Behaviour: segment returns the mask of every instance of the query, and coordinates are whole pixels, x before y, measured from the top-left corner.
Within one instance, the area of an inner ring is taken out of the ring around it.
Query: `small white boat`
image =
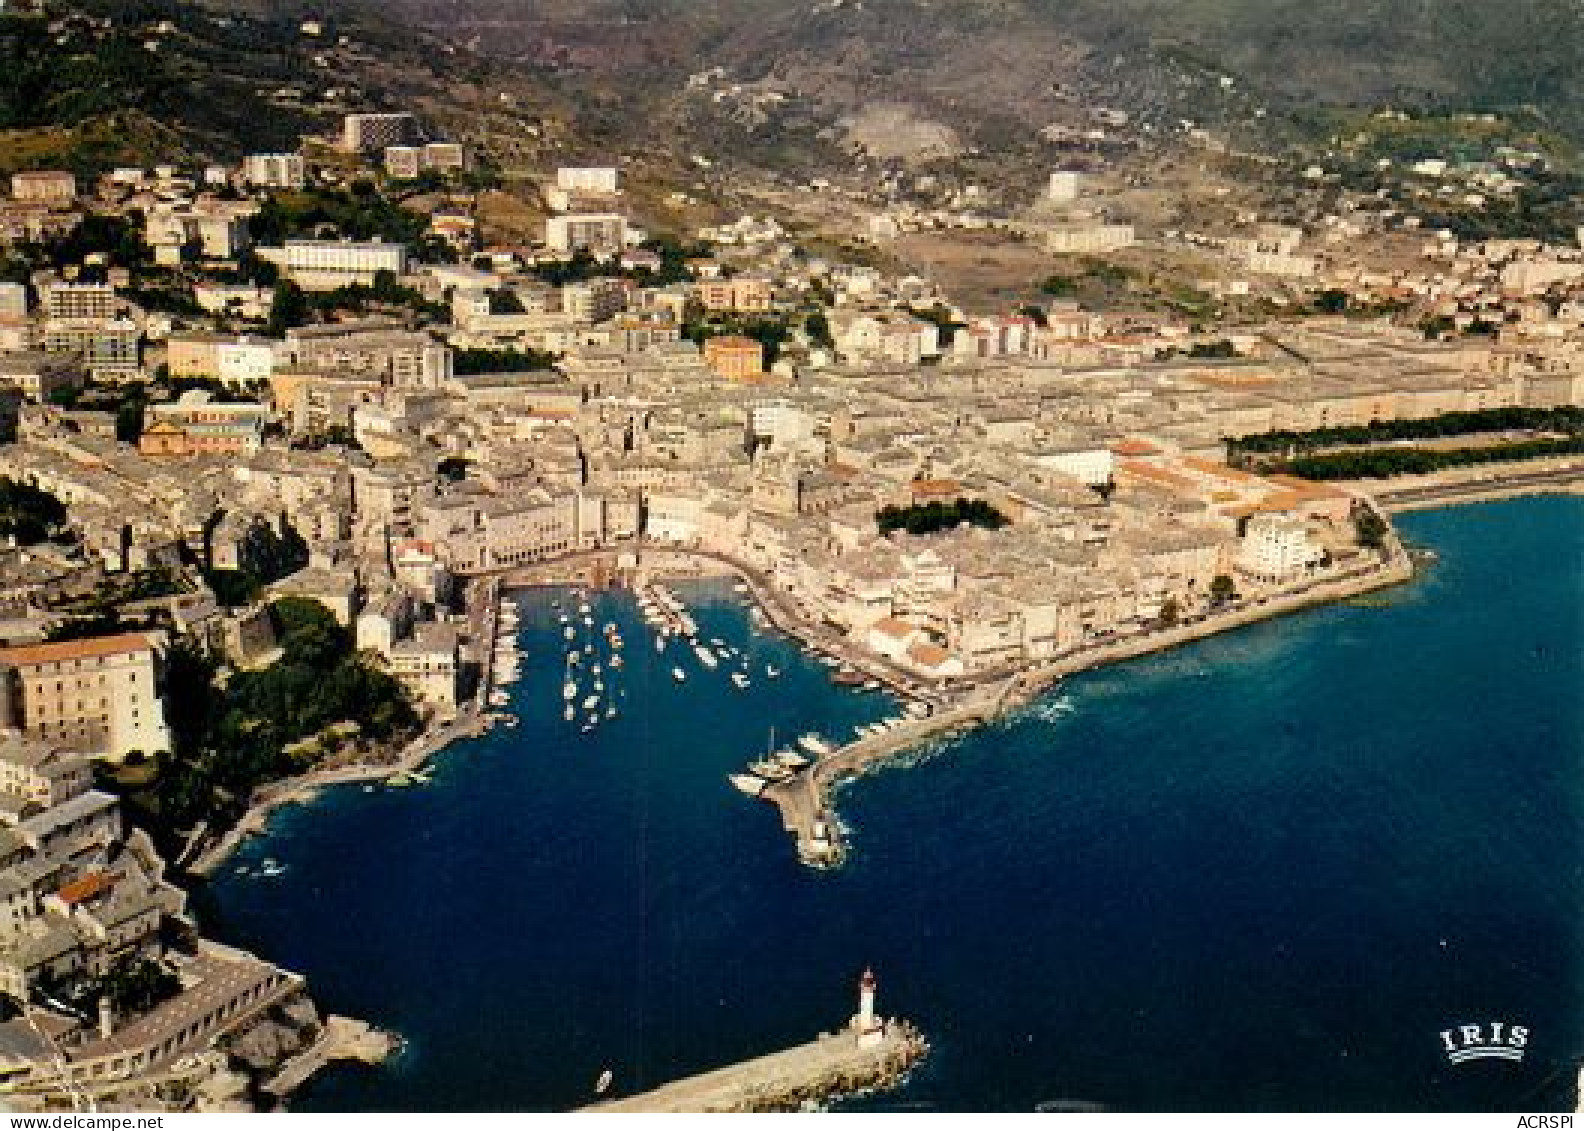
[[[693,650],[698,659],[706,668],[713,669],[718,666],[718,660],[714,654],[709,648],[702,644],[694,644]]]
[[[667,638],[663,633],[656,636],[654,641],[656,653],[664,652]]]
[[[678,682],[683,682],[686,678],[685,672],[679,667],[673,667],[672,672],[673,679]]]
[[[810,732],[799,737],[798,744],[805,751],[817,757],[829,755],[832,751],[832,747],[818,733]]]
[[[578,691],[578,684],[569,678],[564,684],[563,691],[563,698],[568,701],[575,699]]]
[[[769,678],[773,679],[778,677],[781,670],[772,664],[766,664],[765,669],[765,675]]]
[[[564,638],[569,641],[574,640],[576,636],[576,630],[569,626],[564,629]]]
[[[267,877],[274,877],[283,874],[286,870],[285,866],[281,864],[273,858],[265,858],[261,863],[259,870],[260,874]]]
[[[575,709],[573,705],[569,703],[565,708],[563,714],[564,720],[570,722],[575,720]]]
[[[728,774],[728,779],[733,786],[742,792],[750,796],[757,797],[761,795],[766,787],[767,783],[764,779],[752,774],[742,773]]]
[[[611,704],[606,707],[605,716],[607,719],[616,717],[617,713],[617,709],[614,704]]]
[[[774,760],[780,765],[788,769],[796,771],[807,767],[810,763],[809,759],[793,751],[785,750],[773,755]]]
[[[595,1091],[596,1095],[603,1095],[608,1091],[613,1081],[613,1072],[609,1069],[605,1069],[600,1075],[595,1086]]]
[[[582,706],[584,710],[592,710],[598,707],[599,701],[598,695],[590,695],[584,699]]]
[[[730,678],[734,685],[740,689],[745,689],[750,686],[750,681],[748,677],[741,672],[732,672]]]
[[[621,669],[624,663],[620,655],[613,655],[609,662],[612,669]]]

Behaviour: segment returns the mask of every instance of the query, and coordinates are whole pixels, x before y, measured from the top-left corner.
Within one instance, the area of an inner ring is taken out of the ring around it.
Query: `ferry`
[[[693,650],[698,659],[706,668],[713,669],[718,666],[718,661],[714,654],[704,644],[693,644]]]
[[[686,678],[685,672],[679,667],[673,667],[672,672],[673,679],[678,682],[683,682]]]
[[[833,752],[833,748],[818,733],[810,732],[799,737],[798,744],[803,750],[817,757],[827,756]]]
[[[745,794],[754,797],[760,796],[768,784],[764,779],[752,774],[742,773],[728,774],[728,779],[732,785]]]
[[[734,685],[740,689],[745,689],[750,686],[750,681],[748,677],[741,672],[732,672],[730,678]]]

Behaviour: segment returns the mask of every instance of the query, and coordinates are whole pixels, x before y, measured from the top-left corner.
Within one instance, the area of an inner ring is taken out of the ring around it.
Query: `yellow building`
[[[764,369],[764,349],[761,343],[753,339],[739,336],[721,336],[706,340],[703,346],[703,356],[706,363],[719,376],[734,380],[755,380],[762,376]]]

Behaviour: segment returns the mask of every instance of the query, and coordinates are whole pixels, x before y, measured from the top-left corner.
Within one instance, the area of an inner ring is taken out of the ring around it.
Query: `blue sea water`
[[[707,635],[747,646],[755,678],[746,692],[673,650],[659,658],[625,595],[597,595],[596,620],[618,622],[628,642],[618,716],[587,736],[562,720],[562,637],[546,592],[521,594],[526,665],[513,709],[522,724],[452,748],[425,789],[341,789],[282,815],[235,859],[252,873],[265,855],[287,865],[276,879],[226,872],[199,901],[208,929],[306,974],[323,1005],[401,1031],[408,1048],[387,1066],[331,1071],[293,1101],[312,1110],[560,1109],[589,1101],[594,1080],[608,1066],[621,1093],[808,1039],[852,1013],[858,972],[874,965],[883,1009],[921,1025],[935,1049],[904,1090],[865,1107],[1020,1111],[1063,1099],[1131,1110],[1530,1110],[1568,1102],[1584,1027],[1584,499],[1539,498],[1404,516],[1404,534],[1440,555],[1420,579],[1383,597],[1311,611],[1075,678],[1016,718],[945,745],[915,766],[870,774],[839,797],[853,852],[839,872],[801,869],[771,807],[736,793],[723,778],[767,745],[813,728],[832,736],[896,709],[884,697],[840,690],[784,639],[752,633],[744,609],[724,585],[681,587]],[[1525,1061],[1446,1062],[1440,1031],[1493,1020],[1530,1029]]]

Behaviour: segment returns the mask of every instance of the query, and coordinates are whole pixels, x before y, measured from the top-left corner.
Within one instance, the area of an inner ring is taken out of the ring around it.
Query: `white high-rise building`
[[[1050,174],[1047,198],[1056,203],[1068,203],[1078,200],[1081,190],[1081,174],[1074,171],[1055,171]]]

